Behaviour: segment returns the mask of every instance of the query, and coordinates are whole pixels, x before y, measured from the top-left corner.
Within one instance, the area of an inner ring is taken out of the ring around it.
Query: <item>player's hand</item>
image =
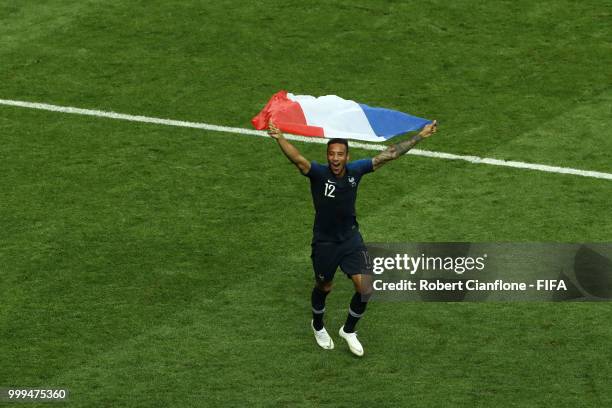
[[[270,121],[269,124],[268,132],[269,136],[275,139],[278,139],[283,136],[283,134],[281,130],[276,127],[272,121]]]
[[[427,125],[423,128],[419,134],[420,137],[425,138],[426,138],[436,133],[437,129],[437,122],[435,119],[433,122]]]

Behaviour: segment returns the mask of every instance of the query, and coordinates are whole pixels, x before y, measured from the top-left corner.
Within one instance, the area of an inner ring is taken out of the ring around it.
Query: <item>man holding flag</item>
[[[341,138],[331,138],[327,144],[327,166],[308,160],[301,155],[297,148],[285,139],[282,132],[268,115],[268,134],[276,140],[283,153],[298,168],[302,174],[310,179],[311,190],[315,213],[311,256],[315,275],[315,283],[311,296],[312,313],[313,319],[311,324],[317,344],[325,349],[334,349],[334,343],[324,326],[323,320],[326,298],[332,288],[332,281],[338,266],[353,281],[355,292],[350,303],[345,324],[339,329],[339,334],[347,343],[352,353],[360,357],[365,353],[356,335],[355,326],[364,313],[371,293],[370,275],[372,266],[357,223],[355,207],[358,186],[362,176],[380,168],[385,164],[402,156],[419,142],[437,131],[437,121],[427,122],[419,134],[409,139],[390,146],[375,157],[350,162],[348,140]]]

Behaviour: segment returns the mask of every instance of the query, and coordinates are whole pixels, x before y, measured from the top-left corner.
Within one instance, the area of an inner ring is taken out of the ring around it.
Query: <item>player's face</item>
[[[333,174],[339,177],[344,175],[346,163],[348,162],[349,156],[347,151],[347,147],[343,144],[337,144],[335,143],[328,146],[327,151],[327,157],[328,163]]]

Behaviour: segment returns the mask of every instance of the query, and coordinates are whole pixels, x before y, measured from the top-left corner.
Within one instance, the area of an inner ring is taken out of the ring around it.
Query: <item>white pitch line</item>
[[[258,136],[267,136],[266,132],[262,131],[241,128],[221,126],[203,123],[158,118],[79,108],[21,101],[0,99],[0,105],[19,107],[65,113],[84,115],[129,121],[208,130],[212,131],[242,134]],[[472,156],[460,155],[416,149],[411,149],[408,154],[425,157],[453,160],[459,160],[477,164],[484,164],[562,174],[567,174],[592,178],[612,180],[612,174],[609,173],[540,164],[515,161],[510,161]],[[385,145],[350,141],[351,147],[359,148],[367,150],[380,151],[386,149]],[[321,138],[315,138],[292,135],[286,135],[287,139],[309,143],[325,144],[328,140]]]

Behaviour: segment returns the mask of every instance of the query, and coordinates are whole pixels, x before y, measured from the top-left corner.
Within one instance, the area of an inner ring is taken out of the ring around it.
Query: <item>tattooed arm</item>
[[[396,159],[400,157],[415,146],[421,140],[430,136],[437,131],[437,121],[434,120],[431,124],[426,125],[419,134],[408,140],[406,140],[390,146],[385,150],[373,158],[372,161],[374,170],[376,170],[386,163]]]

